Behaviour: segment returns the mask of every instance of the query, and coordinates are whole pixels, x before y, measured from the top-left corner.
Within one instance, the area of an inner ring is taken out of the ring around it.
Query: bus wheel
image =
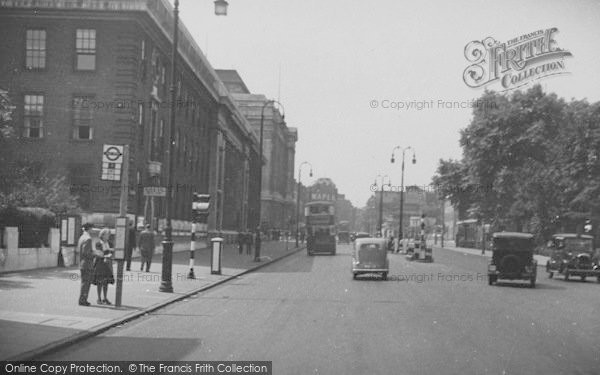
[[[387,272],[383,272],[382,275],[382,280],[385,280],[383,281],[387,280]]]

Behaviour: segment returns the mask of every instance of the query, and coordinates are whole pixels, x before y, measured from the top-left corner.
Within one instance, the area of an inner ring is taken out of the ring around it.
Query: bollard
[[[217,237],[211,239],[211,274],[221,274],[221,258],[222,254],[223,238]]]

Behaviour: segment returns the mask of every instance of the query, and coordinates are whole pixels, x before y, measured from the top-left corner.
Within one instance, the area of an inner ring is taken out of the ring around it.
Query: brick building
[[[51,175],[66,175],[85,212],[85,219],[109,224],[119,210],[120,182],[101,180],[103,144],[130,145],[130,154],[128,215],[151,223],[159,230],[164,226],[165,198],[145,196],[143,187],[165,185],[166,174],[165,155],[168,146],[169,98],[173,20],[172,7],[167,0],[0,0],[0,48],[0,88],[6,90],[16,110],[12,116],[20,138],[15,157],[35,163]],[[249,123],[184,25],[180,23],[176,88],[177,102],[176,119],[174,127],[173,184],[175,190],[172,210],[174,231],[184,231],[190,228],[192,192],[211,193],[210,230],[236,230],[254,226],[258,221],[257,204],[258,147],[258,140]]]

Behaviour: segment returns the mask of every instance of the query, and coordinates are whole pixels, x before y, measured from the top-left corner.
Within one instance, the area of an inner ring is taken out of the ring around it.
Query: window
[[[142,82],[146,77],[146,52],[145,41],[143,38],[141,41],[141,45],[140,49],[141,53],[140,60],[140,68]]]
[[[140,128],[140,133],[139,144],[142,145],[144,144],[144,136],[145,138],[143,119],[144,112],[143,109],[143,105],[142,103],[138,103],[138,124]]]
[[[96,29],[76,29],[76,69],[86,71],[95,70],[96,66]]]
[[[26,58],[25,65],[26,69],[44,69],[46,66],[46,31],[44,30],[31,29],[26,31]]]
[[[44,95],[24,95],[24,129],[23,136],[29,138],[42,138],[44,134],[43,127],[43,119],[44,99]]]
[[[91,140],[93,136],[92,121],[93,116],[91,107],[89,104],[89,97],[83,96],[77,96],[73,98],[72,114],[73,112],[73,139],[86,140]]]
[[[159,146],[161,139],[159,135],[160,131],[158,120],[158,103],[153,100],[151,104],[150,121],[150,132],[151,136],[150,149],[150,156],[151,160],[159,160],[158,157],[160,154],[160,146]]]

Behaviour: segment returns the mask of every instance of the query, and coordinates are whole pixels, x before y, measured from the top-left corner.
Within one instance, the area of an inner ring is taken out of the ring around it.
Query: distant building
[[[295,222],[296,208],[296,188],[294,176],[295,154],[295,145],[298,140],[297,128],[288,127],[285,121],[284,114],[263,95],[251,93],[236,70],[217,70],[219,77],[223,81],[239,109],[250,124],[256,137],[260,138],[261,117],[263,117],[263,154],[264,164],[262,176],[261,207],[261,227],[265,230],[292,230]]]

